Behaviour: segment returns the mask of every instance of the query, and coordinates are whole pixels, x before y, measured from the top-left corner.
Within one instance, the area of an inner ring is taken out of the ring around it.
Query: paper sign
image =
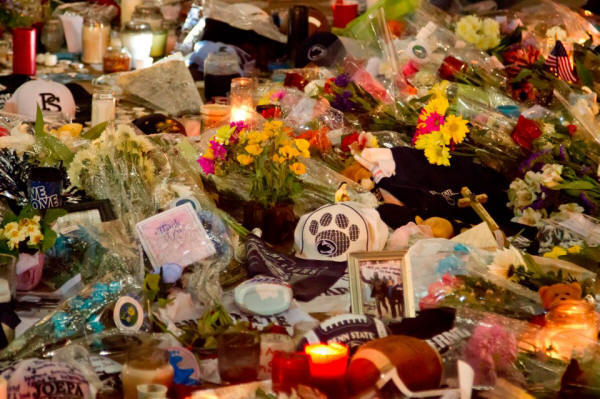
[[[137,224],[136,226],[142,245],[154,268],[156,268],[168,263],[175,263],[184,267],[209,257],[216,253],[215,247],[190,203],[186,203],[156,215]]]

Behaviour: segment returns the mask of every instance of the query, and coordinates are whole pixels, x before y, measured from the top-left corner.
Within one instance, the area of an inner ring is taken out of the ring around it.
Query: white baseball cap
[[[76,110],[75,102],[71,91],[64,85],[56,82],[43,80],[32,80],[21,85],[7,102],[10,106],[11,111],[22,115],[33,121],[36,116],[37,105],[39,105],[42,111],[47,111],[62,112],[66,117],[71,119],[75,118]]]
[[[326,205],[301,217],[295,231],[295,242],[296,256],[303,259],[334,261],[347,261],[348,254],[355,252],[368,251],[378,251],[383,250],[389,234],[388,227],[381,219],[377,210],[355,202],[340,202],[335,204]]]

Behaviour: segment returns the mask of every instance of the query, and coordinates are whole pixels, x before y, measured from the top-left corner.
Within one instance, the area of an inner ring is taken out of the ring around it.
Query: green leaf
[[[93,140],[98,138],[104,131],[108,125],[108,122],[104,122],[100,123],[92,127],[84,133],[82,134],[82,138],[89,140]]]
[[[46,212],[43,219],[44,223],[50,225],[55,222],[58,218],[63,216],[69,213],[65,210],[61,208],[52,208],[47,210],[46,211]]]
[[[598,188],[598,186],[590,182],[581,180],[575,180],[577,181],[573,181],[557,185],[557,186],[552,187],[552,189],[557,190],[592,190]]]
[[[40,107],[37,105],[36,113],[36,117],[34,131],[35,129],[35,134],[38,135],[44,134],[44,124],[43,115]]]
[[[57,235],[55,231],[49,228],[44,230],[44,234],[44,238],[43,238],[41,251],[45,253],[46,252],[51,248],[53,247],[56,241],[57,237]]]

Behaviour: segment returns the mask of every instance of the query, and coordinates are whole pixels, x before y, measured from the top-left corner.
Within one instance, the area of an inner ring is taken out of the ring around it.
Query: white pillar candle
[[[93,23],[84,25],[82,33],[82,43],[83,47],[82,58],[82,62],[89,64],[100,64],[103,62],[103,58],[110,39],[110,26],[105,24],[97,23]]]

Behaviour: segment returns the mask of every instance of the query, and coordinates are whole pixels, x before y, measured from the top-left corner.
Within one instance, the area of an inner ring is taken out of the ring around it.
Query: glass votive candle
[[[272,376],[273,389],[277,392],[283,392],[290,393],[291,389],[301,384],[309,384],[310,380],[309,356],[301,352],[289,353],[280,351],[276,351],[273,355],[272,366]]]
[[[260,335],[249,332],[237,332],[235,333],[226,333],[219,336],[217,351],[219,373],[222,381],[226,383],[238,383],[249,382],[257,380],[260,354]]]
[[[347,396],[347,390],[345,378],[349,358],[348,347],[342,344],[336,343],[330,343],[328,344],[314,344],[305,346],[305,353],[309,356],[310,360],[309,364],[311,380],[311,385],[319,389],[329,397],[343,398]]]
[[[173,381],[174,371],[169,362],[169,355],[168,351],[152,347],[142,346],[128,355],[128,358],[122,369],[121,378],[123,386],[123,399],[136,399],[138,395],[137,385],[152,384],[157,384],[166,386],[167,388],[171,386]]]
[[[268,333],[261,335],[261,340],[260,345],[261,349],[260,358],[260,362],[258,376],[259,380],[268,380],[271,376],[273,356],[275,352],[294,352],[295,346],[293,339],[289,335],[281,334]]]
[[[255,82],[253,78],[243,77],[232,79],[231,84],[230,96],[231,114],[231,121],[234,122],[247,120],[251,115],[251,113],[254,109],[254,103],[253,96],[255,88]]]

